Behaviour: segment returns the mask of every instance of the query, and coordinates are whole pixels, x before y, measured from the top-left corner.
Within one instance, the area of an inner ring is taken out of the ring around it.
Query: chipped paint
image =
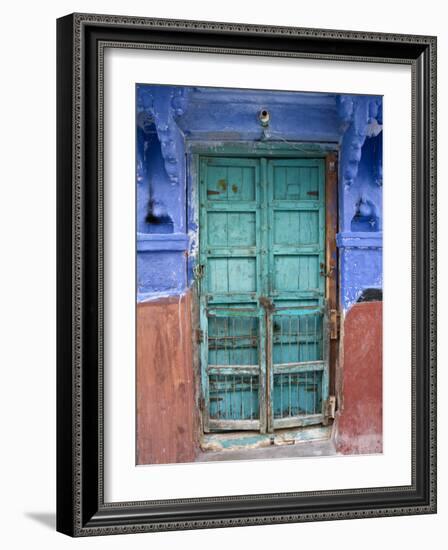
[[[355,303],[345,316],[344,328],[341,341],[342,351],[340,358],[341,362],[341,375],[338,392],[339,409],[336,414],[335,429],[335,440],[338,451],[344,454],[377,453],[382,451],[382,346],[382,303],[378,301]]]
[[[324,441],[330,439],[332,432],[332,426],[319,426],[317,427],[307,427],[295,430],[278,430],[273,434],[258,434],[243,432],[235,432],[228,434],[205,434],[202,438],[200,445],[202,451],[233,451],[241,449],[252,449],[275,446],[297,445],[313,441]]]
[[[162,464],[193,461],[196,457],[198,444],[197,435],[199,421],[195,405],[195,393],[193,381],[192,346],[192,330],[190,320],[191,297],[188,293],[181,298],[171,297],[137,305],[137,338],[136,343],[137,365],[136,373],[137,441],[137,464]]]

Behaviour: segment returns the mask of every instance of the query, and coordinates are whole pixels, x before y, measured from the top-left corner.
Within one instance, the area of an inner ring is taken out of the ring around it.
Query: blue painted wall
[[[330,94],[235,90],[144,85],[137,85],[137,205],[137,301],[145,301],[164,296],[182,294],[192,283],[192,268],[195,261],[197,238],[197,214],[194,201],[195,189],[189,174],[188,144],[195,142],[217,143],[242,141],[285,142],[331,142],[339,151],[339,230],[337,241],[340,253],[340,294],[342,309],[347,310],[366,288],[382,288],[382,102],[380,97]],[[257,116],[262,108],[268,109],[271,117],[268,127],[262,127]]]

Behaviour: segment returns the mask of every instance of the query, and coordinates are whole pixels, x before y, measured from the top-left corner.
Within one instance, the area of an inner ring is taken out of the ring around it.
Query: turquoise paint
[[[325,286],[321,271],[324,262],[325,230],[325,187],[324,161],[320,159],[277,159],[238,157],[214,157],[210,155],[199,159],[200,263],[201,327],[205,336],[201,348],[202,386],[206,409],[204,430],[247,429],[273,430],[280,421],[291,426],[321,421],[323,403],[328,395],[327,375],[328,361],[324,354],[324,317],[323,313]],[[265,297],[271,300],[280,311],[272,316],[267,329],[265,312],[259,301]],[[270,372],[270,392],[266,393],[266,371]],[[297,364],[305,362],[307,367],[299,373]],[[240,156],[248,151],[240,149]]]
[[[243,437],[239,438],[225,439],[218,440],[223,449],[230,449],[241,445],[250,446],[256,445],[264,441],[269,441],[268,436],[256,435],[258,436]]]
[[[231,451],[239,448],[260,447],[264,447],[272,445],[297,444],[314,441],[322,441],[330,438],[331,434],[331,426],[314,426],[312,427],[305,427],[298,430],[281,430],[273,434],[257,434],[241,432],[237,434],[204,434],[201,444],[204,450],[212,449],[216,451],[217,449]]]

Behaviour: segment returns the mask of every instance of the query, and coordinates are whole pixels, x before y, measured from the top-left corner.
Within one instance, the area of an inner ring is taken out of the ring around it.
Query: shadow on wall
[[[376,212],[376,208],[373,202],[368,199],[363,195],[358,201],[355,214],[351,222],[351,232],[373,232],[378,231],[379,225],[379,217]]]
[[[150,199],[148,207],[148,213],[146,217],[146,221],[149,225],[149,233],[165,234],[174,232],[174,226],[172,218],[169,215],[164,204],[154,199]]]
[[[359,197],[355,204],[355,213],[351,221],[351,232],[376,232],[381,230],[382,170],[379,165],[382,157],[382,133],[372,137],[367,137],[362,148],[361,156],[356,184],[358,189]]]

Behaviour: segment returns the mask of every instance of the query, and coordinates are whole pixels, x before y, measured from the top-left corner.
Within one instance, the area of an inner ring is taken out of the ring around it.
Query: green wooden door
[[[325,213],[324,161],[320,159],[282,159],[201,157],[199,169],[200,191],[200,262],[198,270],[202,340],[201,347],[201,368],[205,431],[236,430],[249,429],[264,432],[276,429],[322,422],[324,402],[328,395],[328,364],[324,277]]]

